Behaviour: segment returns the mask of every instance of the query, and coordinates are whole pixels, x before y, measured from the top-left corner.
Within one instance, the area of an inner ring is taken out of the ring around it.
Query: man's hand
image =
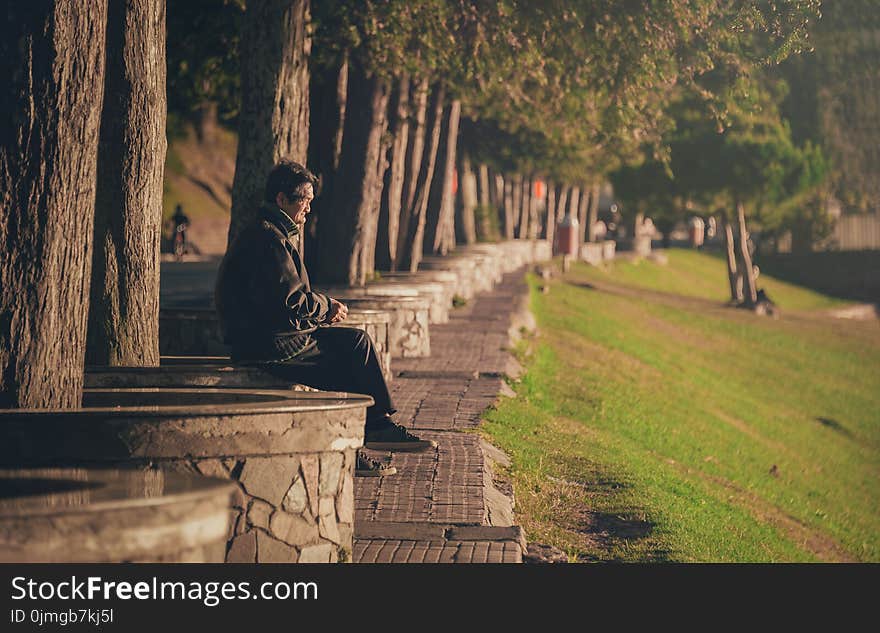
[[[347,306],[333,298],[330,298],[330,308],[328,313],[327,322],[332,324],[342,321],[347,318],[348,310]]]

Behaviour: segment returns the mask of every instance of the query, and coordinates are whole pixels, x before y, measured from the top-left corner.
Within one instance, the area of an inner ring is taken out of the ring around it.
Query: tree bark
[[[582,243],[588,240],[589,211],[591,202],[590,198],[590,194],[586,186],[582,186],[579,190],[579,195],[577,211],[577,215],[579,223],[580,241]]]
[[[159,365],[159,270],[164,166],[166,150],[166,108],[165,3],[161,0],[128,0],[108,4],[105,86],[98,157],[92,269],[86,360],[88,365]]]
[[[595,182],[591,185],[590,194],[589,207],[587,217],[587,241],[592,242],[596,242],[596,224],[598,221],[598,211],[601,188],[599,182]]]
[[[303,232],[305,247],[304,258],[309,270],[318,270],[317,254],[320,250],[320,228],[324,215],[327,222],[334,222],[333,210],[330,206],[329,193],[334,189],[333,182],[340,160],[347,102],[349,66],[348,56],[344,54],[339,69],[325,69],[312,74],[309,93],[310,103],[310,133],[308,152],[308,165],[319,178],[319,187]]]
[[[569,207],[568,213],[569,213],[571,217],[577,219],[580,223],[580,219],[579,210],[580,212],[581,188],[578,186],[572,186],[570,190],[568,203]],[[579,229],[580,231],[583,225],[579,225]]]
[[[738,282],[738,274],[735,249],[734,237],[732,227],[725,215],[722,219],[723,224],[726,259],[731,299],[731,301],[738,304],[742,301],[742,296],[740,286]]]
[[[0,48],[4,62],[0,76],[4,88],[0,101],[6,119],[0,129],[0,325],[0,408],[73,408],[81,405],[91,262],[99,130],[104,87],[107,0],[83,0],[77,3],[8,3]]]
[[[408,228],[405,241],[399,245],[399,269],[415,272],[421,260],[425,241],[425,227],[429,198],[432,186],[440,141],[440,134],[443,123],[445,92],[443,86],[438,86],[431,96],[431,116],[430,131],[426,132],[428,143],[423,153],[418,175],[415,185],[412,206],[409,212]]]
[[[406,253],[409,258],[411,233],[415,203],[425,147],[429,94],[430,90],[428,80],[422,79],[417,82],[413,82],[411,99],[412,105],[412,126],[406,151],[403,189],[399,219],[397,244],[395,251],[396,258],[392,263],[391,270],[398,270],[401,266],[402,253]]]
[[[322,212],[333,210],[332,222],[322,217],[318,239],[320,247],[316,254],[317,268],[316,281],[322,284],[363,285],[373,270],[376,232],[387,145],[383,141],[387,128],[387,108],[390,90],[387,82],[376,77],[369,77],[360,63],[352,58],[349,64],[348,99],[338,168],[333,178],[333,188],[328,192],[324,192],[326,199],[322,204]]]
[[[554,241],[555,237],[556,222],[557,222],[555,214],[556,210],[556,190],[554,184],[548,181],[547,184],[547,193],[545,213],[545,222],[542,231],[541,238],[549,241],[552,245]]]
[[[743,203],[737,202],[736,206],[739,226],[739,259],[742,264],[743,288],[744,301],[750,306],[754,306],[757,302],[757,292],[752,261],[748,246],[748,241],[749,235],[747,229]]]
[[[392,133],[393,140],[390,151],[390,167],[385,174],[376,245],[376,266],[381,270],[394,270],[397,258],[397,248],[406,173],[406,162],[409,137],[409,90],[410,83],[408,75],[404,74],[399,80],[394,97],[394,102],[388,111],[394,113]]]
[[[487,209],[491,204],[490,178],[488,166],[484,163],[478,165],[477,171],[478,175],[477,179],[478,189],[478,205]]]
[[[568,214],[568,197],[569,187],[563,184],[558,186],[556,199],[557,207],[556,215],[559,222],[560,220]]]
[[[472,168],[470,160],[466,153],[461,153],[459,172],[459,193],[458,202],[456,206],[457,214],[455,225],[457,242],[465,244],[475,244],[477,239],[475,216],[475,208],[478,203],[478,182],[477,175]]]
[[[503,178],[503,204],[501,218],[503,221],[503,228],[505,239],[510,240],[515,238],[514,229],[515,229],[514,216],[514,191],[516,187],[515,176],[505,175]]]
[[[242,229],[255,219],[263,195],[266,179],[273,166],[283,157],[305,164],[307,158],[309,125],[309,75],[308,62],[311,46],[308,30],[310,0],[266,0],[248,3],[241,35],[241,85],[242,101],[239,119],[239,136],[232,196],[231,221],[228,240],[230,244]]]
[[[490,178],[489,169],[485,163],[478,166],[477,188],[478,192],[478,203],[480,210],[478,225],[476,228],[476,232],[478,240],[489,240],[492,233],[492,221],[489,214],[493,212],[492,196],[493,198],[492,188],[494,184],[494,179]]]
[[[453,185],[455,173],[457,142],[461,107],[461,101],[456,99],[451,102],[446,110],[441,130],[441,139],[436,160],[435,174],[432,184],[427,213],[425,237],[425,253],[444,255],[454,248],[454,243],[450,244],[449,235],[451,229],[454,241],[454,198]]]
[[[525,239],[530,238],[530,223],[532,211],[532,188],[533,186],[531,177],[522,177],[521,192],[518,227],[518,237]]]

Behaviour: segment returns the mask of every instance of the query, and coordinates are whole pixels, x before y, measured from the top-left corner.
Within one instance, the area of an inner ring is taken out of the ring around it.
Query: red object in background
[[[566,214],[559,223],[555,237],[555,246],[556,254],[570,255],[576,257],[579,255],[580,234],[578,218]]]
[[[457,194],[458,188],[458,174],[457,169],[453,168],[452,190],[453,195]]]
[[[546,190],[545,183],[541,180],[534,180],[534,197],[541,199],[545,196]]]

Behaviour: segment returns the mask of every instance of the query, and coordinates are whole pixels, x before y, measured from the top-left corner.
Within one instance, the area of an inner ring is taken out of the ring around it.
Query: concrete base
[[[227,536],[230,530],[230,503],[235,487],[230,481],[159,471],[132,471],[48,468],[0,470],[0,563],[161,562],[223,562]]]
[[[203,475],[229,479],[238,484],[234,500],[235,518],[227,537],[226,561],[240,562],[328,562],[351,559],[354,503],[353,475],[356,449],[362,445],[365,411],[372,401],[369,397],[347,394],[221,389],[116,389],[84,391],[84,408],[69,410],[0,410],[0,465],[11,467],[53,466],[82,468],[96,466]]]

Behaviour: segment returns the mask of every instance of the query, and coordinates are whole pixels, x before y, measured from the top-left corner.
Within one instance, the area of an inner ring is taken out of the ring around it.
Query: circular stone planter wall
[[[230,499],[235,489],[231,482],[213,478],[156,471],[133,471],[48,468],[0,470],[0,563],[40,562],[62,563],[99,562],[223,562],[227,536],[230,528]]]
[[[371,282],[364,286],[357,286],[351,287],[345,286],[322,288],[321,291],[336,299],[378,296],[407,297],[419,297],[427,300],[429,311],[429,323],[436,324],[448,322],[448,313],[451,306],[451,297],[442,283],[427,281],[403,281],[390,280]]]
[[[439,271],[420,271],[415,273],[407,272],[380,272],[381,277],[375,281],[369,283],[367,288],[376,287],[382,284],[439,284],[442,288],[442,305],[445,309],[447,322],[449,309],[453,306],[453,300],[456,295],[462,295],[459,291],[459,275],[451,271],[437,270]]]
[[[162,309],[160,313],[160,353],[164,356],[212,356],[229,358],[229,349],[222,341],[218,317],[214,309],[184,308]],[[389,325],[391,320],[391,313],[376,309],[351,309],[346,320],[330,327],[350,327],[366,331],[372,338],[385,376],[389,379],[392,374],[390,361],[391,357]]]
[[[365,309],[385,311],[390,314],[389,331],[389,346],[391,358],[404,358],[425,357],[430,355],[429,320],[430,302],[427,298],[419,296],[401,296],[357,294],[347,295],[340,294],[336,298],[355,309]]]
[[[457,293],[466,300],[472,299],[475,293],[474,284],[474,272],[473,262],[459,258],[430,257],[424,259],[420,262],[417,274],[426,273],[430,274],[436,272],[453,274],[457,279]]]
[[[362,445],[365,410],[373,401],[368,397],[348,394],[222,389],[108,389],[84,391],[84,408],[69,410],[0,410],[0,465],[13,467],[38,466],[90,467],[95,465],[192,473],[231,479],[239,484],[233,503],[236,513],[228,537],[227,562],[328,562],[351,559],[354,496],[353,475],[356,449]]]

